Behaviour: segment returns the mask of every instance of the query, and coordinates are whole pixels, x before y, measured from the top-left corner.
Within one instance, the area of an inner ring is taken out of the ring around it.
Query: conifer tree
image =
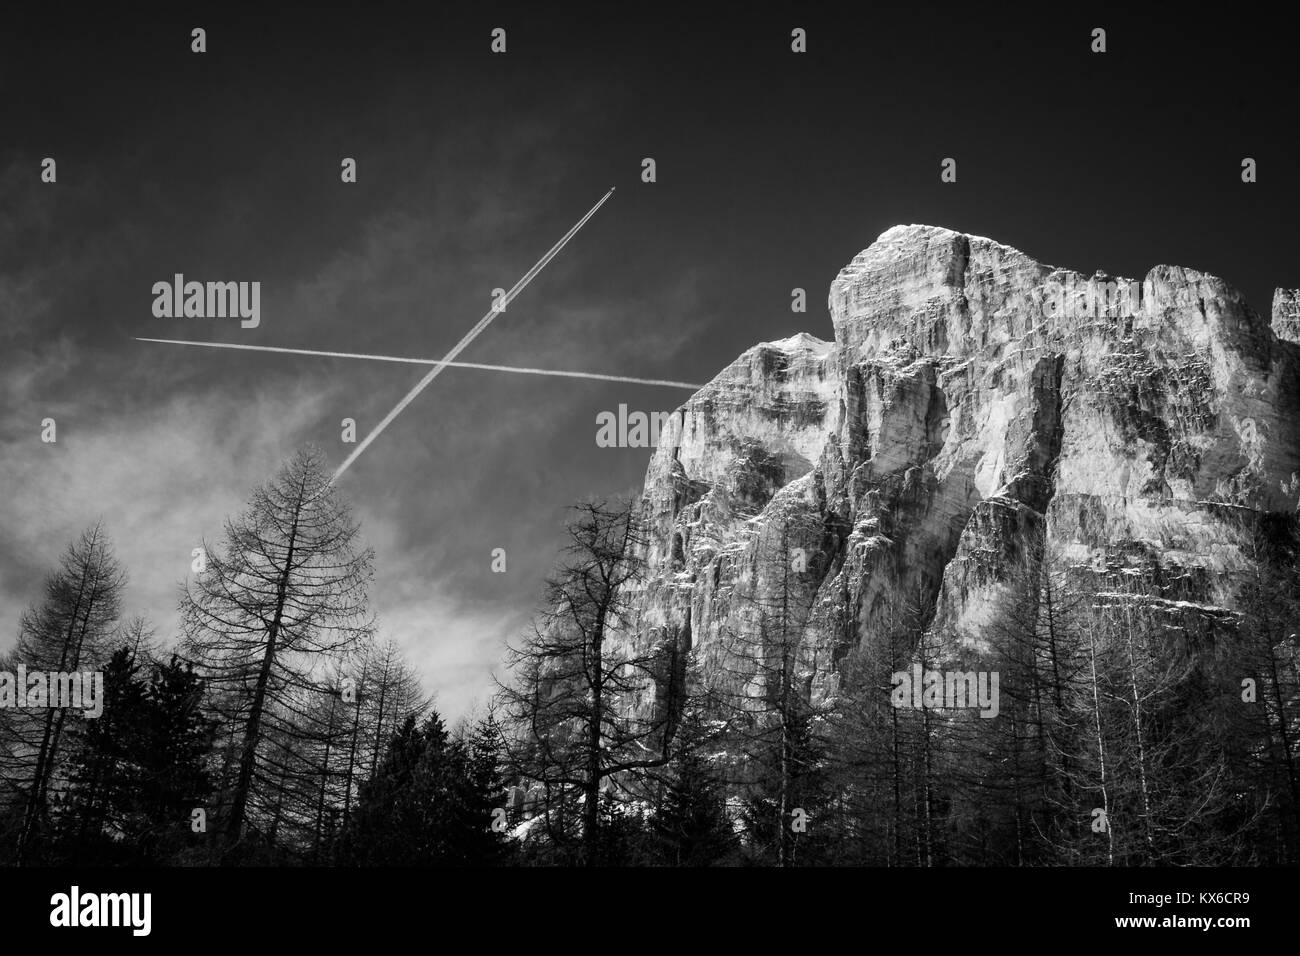
[[[719,865],[731,860],[739,846],[734,825],[727,806],[726,787],[719,764],[720,743],[716,734],[710,732],[702,715],[697,712],[687,716],[673,742],[671,758],[661,774],[663,789],[650,823],[657,861],[667,865],[693,867]]]
[[[592,866],[601,860],[602,793],[667,762],[673,724],[682,707],[672,669],[680,658],[673,635],[668,636],[670,647],[650,646],[636,630],[633,593],[644,570],[644,536],[635,507],[630,502],[580,504],[567,530],[569,538],[559,569],[547,583],[542,612],[530,635],[507,655],[513,679],[500,690],[503,715],[510,725],[505,737],[510,771],[516,777],[540,783],[543,793],[543,828],[551,845]]]
[[[126,579],[102,525],[95,524],[67,548],[58,567],[45,581],[43,599],[21,617],[18,640],[10,659],[31,671],[71,673],[97,670],[107,660]],[[0,751],[0,771],[11,789],[16,817],[14,854],[20,866],[39,854],[37,846],[50,828],[51,795],[58,790],[67,764],[65,757],[68,724],[84,720],[73,709],[42,706],[35,710],[4,710],[0,719],[0,731],[4,738]],[[12,686],[0,693],[14,693]]]
[[[136,657],[130,646],[121,646],[105,666],[105,703],[103,716],[87,722],[77,741],[76,757],[69,775],[68,792],[58,811],[60,857],[72,863],[161,863],[183,858],[194,843],[190,838],[191,813],[209,800],[209,782],[204,764],[211,740],[211,724],[201,712],[202,688],[193,670],[173,659],[158,665]]]
[[[372,551],[358,547],[359,529],[328,478],[320,452],[310,448],[295,455],[271,482],[255,491],[245,512],[227,524],[223,549],[207,548],[207,569],[186,587],[181,604],[185,651],[211,689],[211,700],[229,739],[222,776],[225,852],[235,859],[251,813],[258,827],[275,832],[293,814],[283,798],[301,783],[288,759],[305,730],[304,699],[332,693],[334,669],[371,631],[366,591],[371,578]]]
[[[339,840],[338,859],[346,865],[429,866],[491,866],[504,861],[506,851],[504,831],[492,824],[503,817],[503,794],[495,756],[485,735],[457,736],[448,732],[440,716],[432,711],[421,724],[411,714],[393,738],[374,776],[362,784],[359,801]]]

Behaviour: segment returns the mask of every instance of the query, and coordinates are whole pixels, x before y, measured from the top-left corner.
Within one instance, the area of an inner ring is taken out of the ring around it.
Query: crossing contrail
[[[701,385],[679,381],[644,378],[607,374],[452,361],[443,363],[439,360],[363,353],[353,353],[230,343],[221,343],[136,337],[137,341],[168,344],[334,358],[357,359],[421,365],[433,365],[444,364],[450,368],[472,369],[534,375],[564,377],[699,390]]]
[[[403,398],[356,447],[342,463],[331,478],[332,482],[337,480],[387,426],[479,335],[489,326],[495,317],[503,311],[509,303],[554,257],[610,197],[614,191],[613,187],[499,300],[471,329]]]

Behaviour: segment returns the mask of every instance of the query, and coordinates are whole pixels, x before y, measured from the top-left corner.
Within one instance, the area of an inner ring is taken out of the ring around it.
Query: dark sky
[[[138,335],[439,358],[487,309],[492,287],[508,287],[613,184],[618,194],[461,359],[704,382],[752,344],[804,331],[831,338],[824,294],[839,268],[894,223],[930,223],[995,238],[1050,264],[1138,277],[1160,262],[1222,274],[1266,314],[1273,287],[1300,285],[1292,218],[1298,203],[1293,40],[1285,22],[1265,16],[1136,15],[1091,4],[1061,11],[992,5],[959,14],[917,3],[885,14],[866,4],[367,4],[233,15],[216,6],[171,4],[157,15],[60,10],[45,20],[11,15],[0,35],[0,647],[9,642],[46,569],[77,530],[102,516],[132,576],[127,608],[174,636],[176,589],[200,540],[217,541],[223,522],[298,444],[314,440],[340,461],[339,419],[356,417],[363,433],[422,376],[420,367],[141,345]],[[378,554],[374,600],[384,634],[400,640],[452,717],[484,697],[505,640],[519,631],[534,606],[569,503],[639,489],[649,451],[595,447],[595,415],[602,410],[675,408],[683,390],[448,369],[341,479]],[[234,320],[153,318],[151,286],[178,271],[193,279],[261,281],[262,325],[245,331]],[[339,182],[342,157],[358,159],[359,183]],[[40,443],[40,419],[57,418],[59,443]],[[808,54],[790,53],[790,29],[808,30]],[[793,286],[808,289],[808,314],[789,311]],[[58,160],[57,184],[38,181],[43,156]],[[1242,157],[1259,161],[1259,183],[1240,182]],[[508,53],[489,53],[490,30],[507,29]],[[958,160],[958,183],[940,183],[940,159]],[[1108,53],[1089,53],[1091,29],[1107,29]],[[508,574],[489,573],[494,547],[508,550]],[[207,29],[208,53],[190,53],[192,27]],[[655,157],[659,181],[640,183],[640,161]]]

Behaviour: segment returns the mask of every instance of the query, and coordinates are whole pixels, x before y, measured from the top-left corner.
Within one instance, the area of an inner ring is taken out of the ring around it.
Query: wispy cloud
[[[353,201],[326,185],[315,197],[322,221],[286,221],[264,186],[238,189],[217,175],[200,219],[165,180],[146,174],[150,153],[137,150],[62,174],[57,193],[7,180],[13,214],[0,229],[0,391],[6,409],[0,431],[0,613],[10,641],[20,610],[39,596],[40,579],[73,535],[102,517],[131,576],[126,610],[152,618],[163,638],[175,636],[177,585],[188,575],[191,548],[218,542],[225,522],[301,443],[314,440],[338,463],[351,447],[340,443],[340,421],[351,416],[363,433],[420,377],[421,369],[297,356],[195,353],[131,341],[137,335],[436,356],[484,314],[494,287],[508,288],[610,184],[575,181],[556,136],[565,123],[526,120],[491,128],[408,130],[403,143],[373,143],[361,166],[366,202],[356,206],[350,226],[335,204]],[[340,481],[378,558],[372,600],[384,636],[399,640],[451,717],[488,696],[504,644],[526,624],[559,541],[565,506],[579,498],[627,490],[643,475],[648,453],[594,447],[595,413],[624,401],[644,407],[675,407],[684,394],[625,384],[498,375],[480,370],[450,369],[409,408]],[[663,285],[651,274],[610,281],[622,262],[608,238],[619,232],[617,197],[464,356],[465,360],[681,379],[676,363],[707,336],[706,272],[686,268]],[[210,320],[156,320],[149,311],[151,283],[179,271],[200,279],[257,279],[263,282],[263,323],[248,332]],[[380,159],[427,154],[415,175],[388,176]],[[265,184],[277,176],[266,156],[251,160],[248,175]],[[57,419],[58,443],[40,443],[40,420]],[[491,572],[492,549],[507,550],[507,573]],[[40,258],[22,249],[33,233],[47,240]],[[590,98],[565,106],[574,115],[592,112]],[[19,157],[23,183],[39,158]]]

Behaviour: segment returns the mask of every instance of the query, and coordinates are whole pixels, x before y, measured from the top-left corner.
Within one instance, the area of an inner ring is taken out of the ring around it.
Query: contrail
[[[527,284],[534,278],[610,197],[614,191],[613,187],[499,300],[493,307],[420,381],[379,423],[350,454],[342,463],[331,478],[331,482],[336,481],[370,444],[448,365],[458,355],[480,334],[490,325],[492,321]]]
[[[597,373],[568,371],[478,363],[472,363],[394,356],[301,349],[230,343],[220,343],[135,337],[137,341],[165,344],[170,344],[335,358],[358,359],[409,364],[428,365],[445,364],[446,367],[483,370],[535,375],[576,378],[644,385],[683,388],[697,390],[703,387],[697,384],[671,380],[652,379]]]

